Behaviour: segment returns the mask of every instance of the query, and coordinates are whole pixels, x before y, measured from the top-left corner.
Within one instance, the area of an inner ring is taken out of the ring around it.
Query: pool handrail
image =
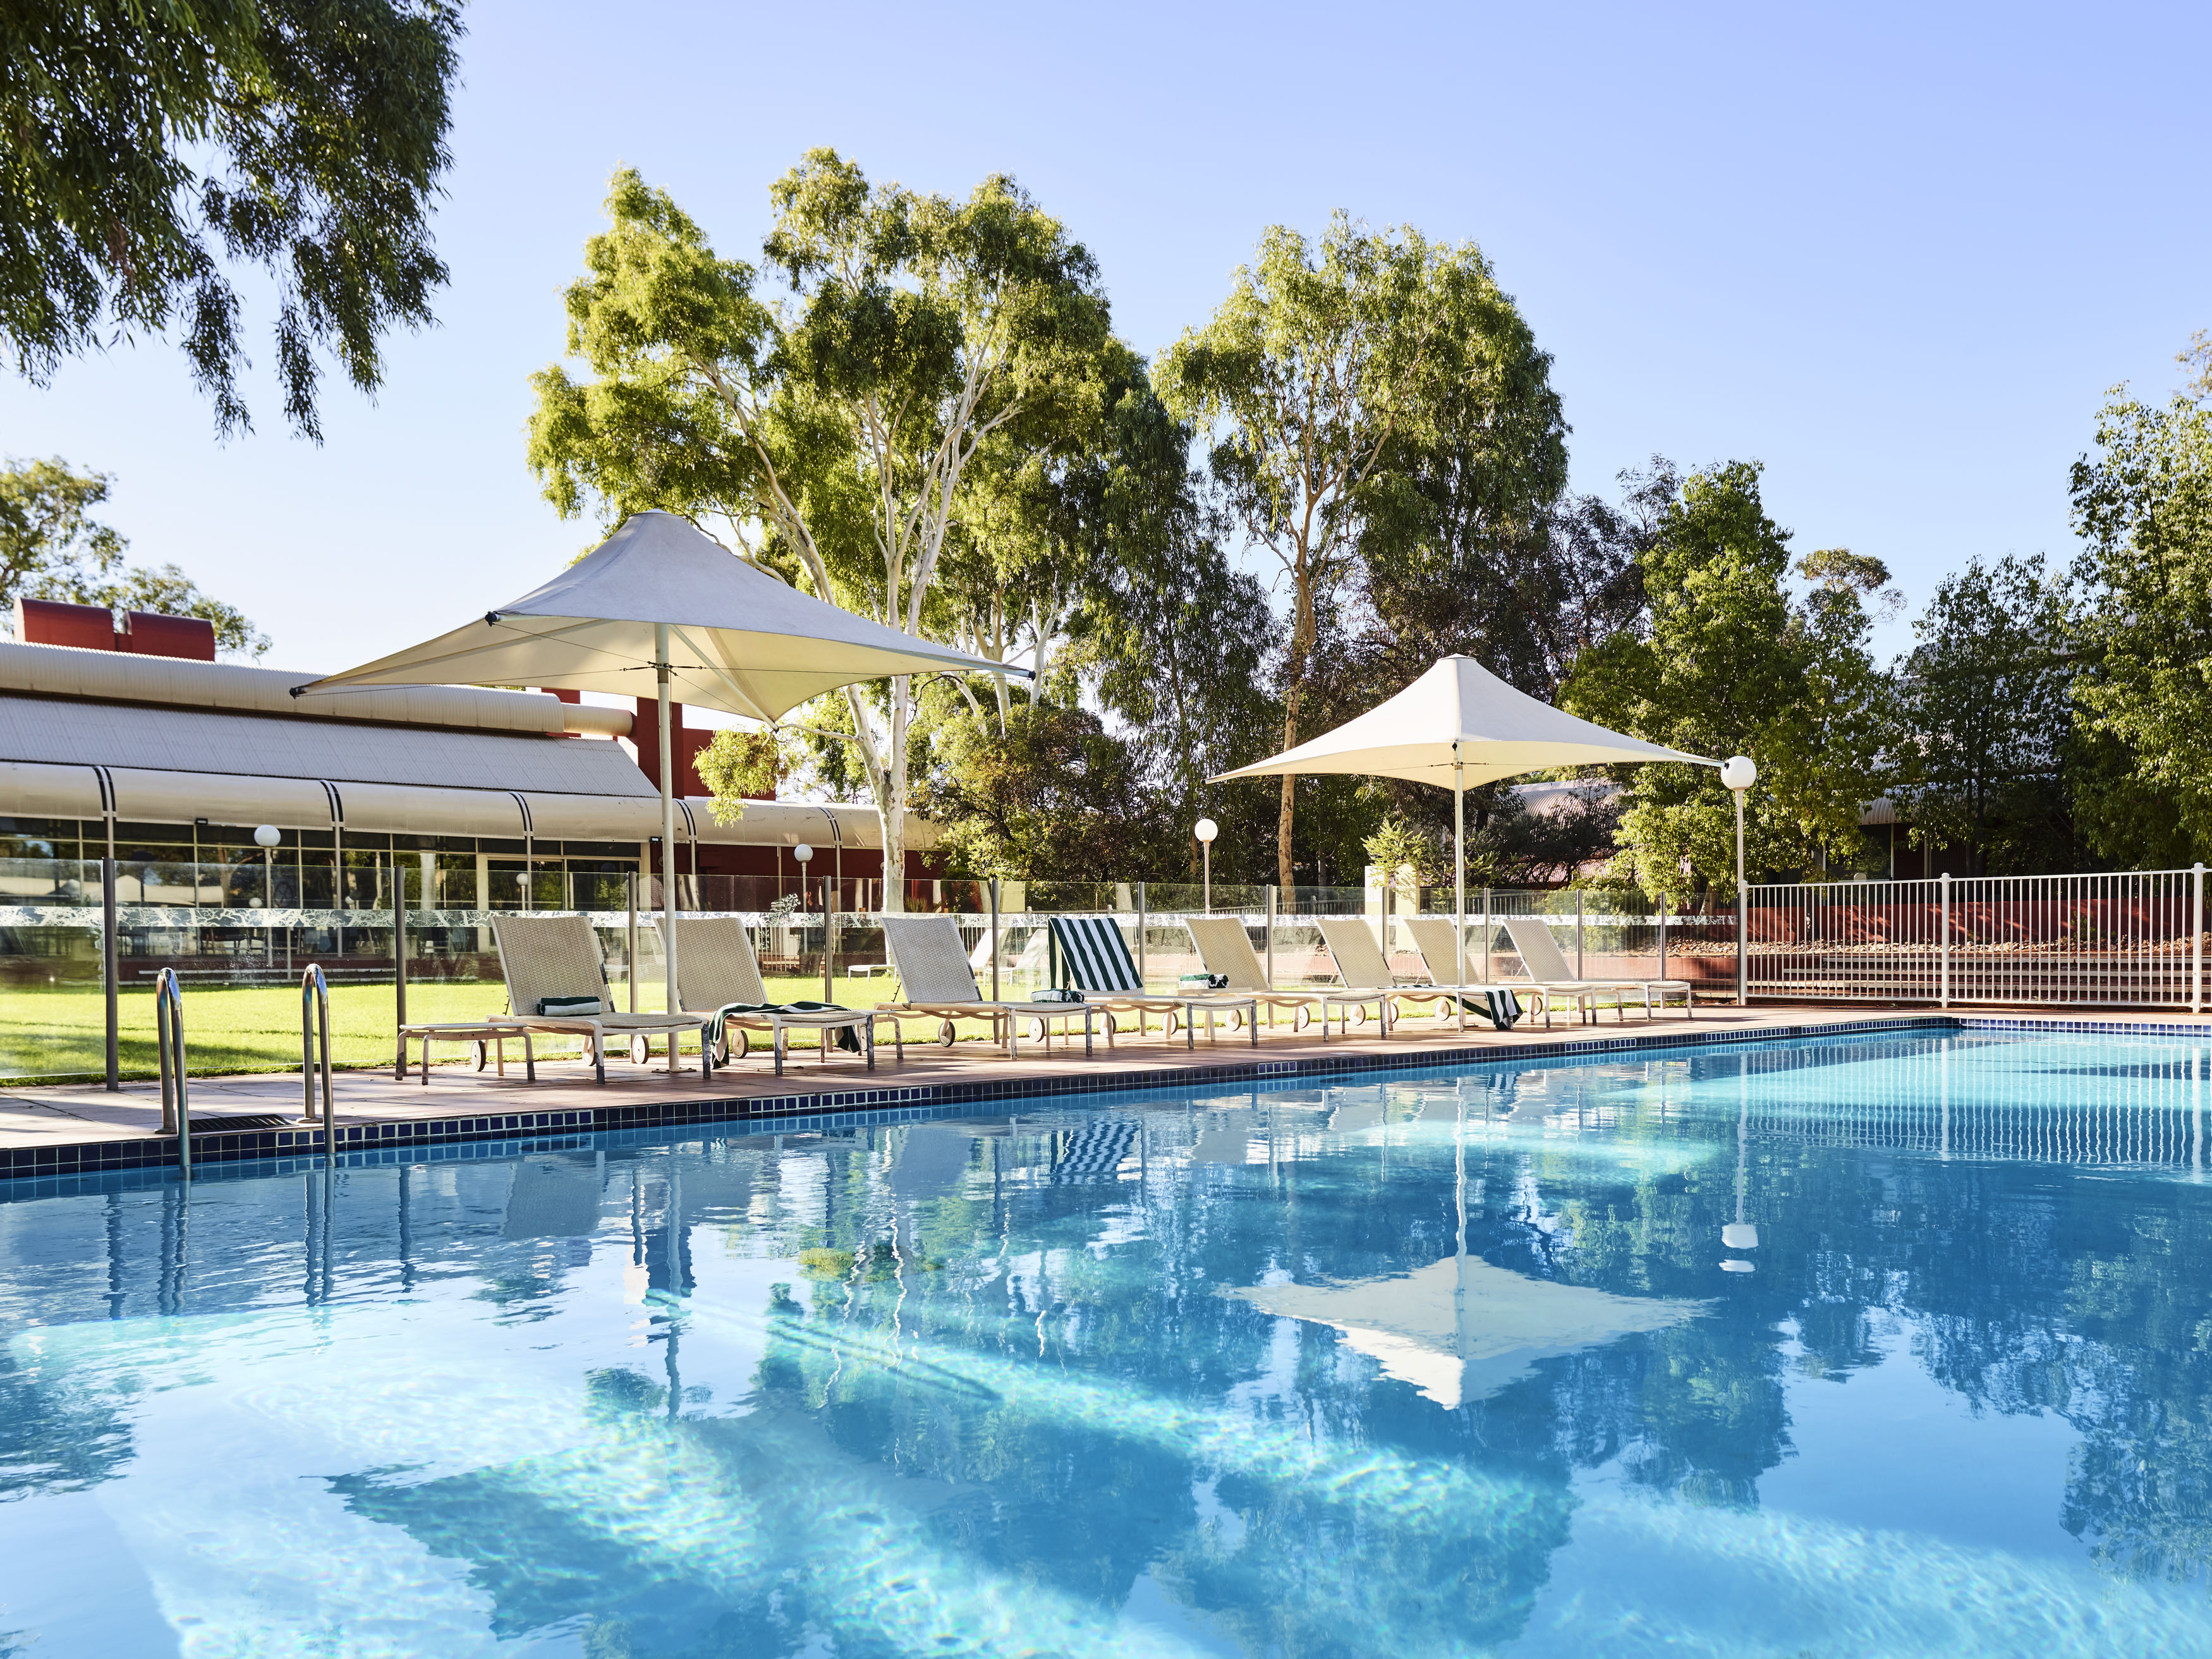
[[[162,1106],[161,1133],[177,1134],[180,1178],[188,1182],[191,1174],[190,1111],[181,1006],[181,987],[174,969],[164,966],[156,976],[155,994],[157,1058]]]
[[[325,977],[319,964],[311,963],[304,969],[301,980],[302,1031],[302,1070],[305,1120],[311,1127],[316,1120],[316,1075],[318,1038],[322,1093],[321,1120],[325,1164],[335,1163],[335,1128],[330,1054],[328,991]]]

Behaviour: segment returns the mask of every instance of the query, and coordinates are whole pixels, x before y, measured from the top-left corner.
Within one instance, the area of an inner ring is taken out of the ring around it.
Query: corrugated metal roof
[[[422,787],[634,797],[656,793],[620,745],[611,740],[478,732],[379,727],[333,720],[279,718],[191,709],[144,708],[60,699],[0,696],[0,759]]]

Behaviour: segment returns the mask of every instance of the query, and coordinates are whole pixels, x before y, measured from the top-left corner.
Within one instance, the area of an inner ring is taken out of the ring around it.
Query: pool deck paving
[[[574,1056],[540,1057],[537,1082],[525,1082],[519,1051],[511,1046],[504,1078],[467,1060],[434,1066],[427,1085],[413,1068],[403,1081],[387,1067],[333,1073],[333,1114],[341,1158],[398,1157],[429,1143],[586,1134],[607,1130],[797,1119],[848,1122],[959,1104],[1083,1094],[1351,1076],[1388,1070],[1832,1034],[1916,1025],[1971,1029],[2041,1028],[2212,1032],[2203,1015],[1973,1007],[1943,1012],[1923,1006],[1796,1003],[1701,1006],[1695,1016],[1523,1025],[1508,1032],[1409,1016],[1388,1041],[1361,1030],[1323,1042],[1313,1028],[1262,1027],[1256,1048],[1241,1031],[1195,1043],[1126,1034],[1110,1049],[1102,1036],[1087,1058],[1080,1043],[1024,1044],[1018,1060],[979,1041],[948,1048],[908,1042],[902,1062],[885,1043],[872,1072],[855,1056],[794,1050],[781,1079],[759,1051],[702,1079],[694,1059],[672,1076],[659,1056],[646,1066],[613,1057],[605,1085]],[[175,1165],[177,1136],[162,1133],[159,1085],[149,1080],[111,1092],[100,1085],[20,1085],[0,1091],[0,1181]],[[322,1129],[307,1124],[299,1072],[192,1078],[190,1086],[195,1164],[320,1154]]]

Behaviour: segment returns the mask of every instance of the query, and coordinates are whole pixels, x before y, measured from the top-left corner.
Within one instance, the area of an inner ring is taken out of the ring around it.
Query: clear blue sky
[[[1975,555],[2070,550],[2064,483],[2107,386],[2123,379],[2162,398],[2180,377],[2172,355],[2212,318],[2212,216],[2205,210],[2209,15],[2202,7],[1474,7],[592,6],[483,0],[471,7],[449,191],[437,228],[453,275],[434,331],[394,342],[380,401],[330,385],[320,449],[289,436],[268,380],[251,382],[258,434],[221,447],[177,353],[156,342],[66,368],[49,391],[0,381],[0,449],[54,455],[118,475],[111,516],[141,562],[175,561],[274,636],[270,664],[329,671],[436,631],[531,587],[592,539],[588,525],[557,520],[522,465],[528,374],[560,351],[560,298],[618,162],[671,189],[729,253],[757,256],[770,181],[813,144],[838,146],[876,177],[958,193],[991,170],[1010,171],[1097,252],[1124,337],[1152,353],[1208,312],[1267,223],[1317,228],[1333,208],[1481,245],[1557,362],[1578,489],[1610,490],[1615,472],[1658,451],[1686,465],[1742,456],[1765,461],[1769,507],[1804,548],[1844,544],[1888,561],[1917,607],[1944,572]],[[265,307],[247,319],[257,358],[268,358]]]

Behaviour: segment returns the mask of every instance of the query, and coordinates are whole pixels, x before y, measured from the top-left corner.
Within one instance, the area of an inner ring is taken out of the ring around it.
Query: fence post
[[[836,927],[836,904],[840,895],[836,892],[835,878],[824,877],[823,886],[824,908],[823,933],[823,1003],[834,1002],[833,988]]]
[[[1657,977],[1663,981],[1668,976],[1668,921],[1667,899],[1663,890],[1658,896],[1658,945]]]
[[[1948,1008],[1950,1003],[1952,944],[1950,926],[1952,882],[1951,873],[1944,871],[1940,877],[1941,905],[1939,927],[1941,930],[1939,1006]]]
[[[2205,866],[2199,861],[2192,868],[2192,891],[2191,962],[2191,1009],[2193,1014],[2202,1011],[2202,951]]]
[[[627,939],[628,966],[627,972],[628,991],[628,1012],[634,1014],[637,1012],[637,959],[639,939],[638,928],[637,896],[638,875],[635,871],[627,874],[626,887],[628,902]]]
[[[1272,991],[1274,988],[1274,947],[1278,913],[1279,889],[1273,883],[1267,885],[1266,937],[1264,972],[1267,987]]]
[[[1481,971],[1480,982],[1487,984],[1490,979],[1492,933],[1492,889],[1486,885],[1483,890]]]
[[[1135,884],[1135,899],[1137,916],[1137,964],[1140,988],[1146,984],[1146,968],[1147,896],[1146,882]]]
[[[118,915],[116,861],[112,856],[102,859],[102,963],[105,1014],[105,1086],[108,1092],[119,1092],[118,952],[117,938]]]
[[[1739,876],[1736,899],[1736,1001],[1738,1006],[1747,1006],[1747,884]]]
[[[1578,979],[1585,976],[1585,903],[1583,890],[1577,888],[1576,891],[1577,904],[1576,917],[1577,975]]]
[[[995,1002],[1000,1000],[1000,878],[994,877],[989,880],[989,927],[991,1000]]]
[[[407,976],[404,886],[404,867],[396,855],[392,862],[393,935],[397,1022],[402,1028],[408,1023],[406,1002]]]

